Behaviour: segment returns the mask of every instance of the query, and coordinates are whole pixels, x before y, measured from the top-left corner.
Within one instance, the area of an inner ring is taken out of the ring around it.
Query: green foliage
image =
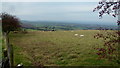
[[[0,31],[0,61],[2,58],[2,35]]]
[[[65,30],[95,30],[101,28],[101,27],[105,29],[113,29],[113,30],[117,29],[117,26],[113,25],[103,25],[91,24],[87,23],[89,24],[84,24],[80,23],[82,24],[78,23],[70,23],[56,22],[45,22],[37,21],[39,22],[34,22],[24,21],[26,22],[22,21],[24,28],[29,29],[37,30],[44,31],[52,31]]]

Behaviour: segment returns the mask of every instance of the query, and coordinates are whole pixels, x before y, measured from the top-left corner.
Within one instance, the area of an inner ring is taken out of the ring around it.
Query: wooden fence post
[[[9,36],[5,33],[4,32],[5,38],[5,43],[7,47],[7,52],[9,60],[10,67],[14,66],[13,57],[13,47],[14,46],[10,45],[9,40]]]
[[[118,45],[118,58],[119,62],[118,62],[120,65],[120,33],[119,35],[120,31],[120,8],[119,6],[118,15],[118,42],[119,40]]]
[[[4,57],[2,58],[8,57],[7,52],[7,50],[5,48],[3,51]]]
[[[10,58],[11,66],[14,66],[14,61],[13,50],[13,45],[10,45]]]

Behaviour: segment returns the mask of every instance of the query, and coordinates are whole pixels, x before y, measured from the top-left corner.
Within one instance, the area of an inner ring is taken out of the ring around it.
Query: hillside
[[[116,63],[103,59],[98,59],[98,55],[96,53],[95,47],[102,47],[103,43],[103,41],[99,39],[94,38],[93,36],[100,31],[97,30],[76,30],[72,31],[52,31],[54,32],[48,31],[27,31],[29,32],[25,34],[21,33],[11,33],[10,36],[10,41],[12,44],[14,48],[14,53],[15,65],[23,62],[24,66],[36,65],[35,66],[42,64],[46,66],[61,66],[59,65],[66,66],[88,66],[86,65],[92,66],[101,65],[105,66],[110,65],[108,66],[117,65]],[[78,34],[78,36],[75,36],[75,34]],[[85,35],[81,37],[80,35]]]
[[[82,24],[78,23],[74,23],[60,22],[55,22],[41,21],[22,21],[24,29],[25,28],[33,29],[42,30],[49,30],[47,31],[52,30],[94,30],[102,28],[103,29],[110,29],[114,30],[117,29],[117,26],[113,25],[108,25],[110,24],[106,25],[94,24],[86,24],[80,23]]]

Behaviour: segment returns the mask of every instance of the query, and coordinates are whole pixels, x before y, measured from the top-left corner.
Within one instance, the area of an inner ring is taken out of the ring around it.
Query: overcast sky
[[[0,0],[3,2],[97,2],[102,0]],[[117,0],[105,0],[108,1],[119,1]]]
[[[99,12],[92,12],[92,10],[96,7],[98,3],[96,2],[5,2],[3,3],[2,4],[2,10],[3,12],[7,12],[11,14],[15,15],[21,19],[22,20],[37,21],[55,21],[70,22],[93,22],[100,23],[100,22],[104,24],[105,23],[116,24],[117,19],[112,17],[113,16],[106,15],[102,17],[104,18],[100,19],[99,20],[98,13]],[[42,1],[44,0],[40,0]],[[69,0],[65,0],[67,1]],[[72,0],[70,0],[72,1],[74,0]],[[87,1],[89,0],[85,0]],[[91,0],[93,1],[95,0]],[[78,0],[75,0],[76,1]]]
[[[97,2],[101,0],[99,0],[1,0],[4,2]]]

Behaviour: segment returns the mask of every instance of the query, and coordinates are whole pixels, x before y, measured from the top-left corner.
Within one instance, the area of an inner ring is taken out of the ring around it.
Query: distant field
[[[14,49],[14,56],[15,64],[22,63],[26,66],[31,65],[37,65],[42,64],[46,66],[56,66],[60,65],[65,66],[75,66],[98,65],[105,65],[103,66],[110,65],[118,65],[114,63],[107,60],[103,59],[102,60],[98,59],[98,57],[95,53],[94,47],[99,47],[103,45],[103,41],[101,40],[95,39],[93,36],[100,31],[96,30],[77,30],[75,31],[56,31],[52,32],[48,31],[44,32],[38,31],[30,31],[26,34],[20,33],[11,33],[10,36],[10,41],[12,45],[13,43]],[[79,36],[75,36],[74,34],[79,34],[77,35]],[[81,37],[79,35],[83,35],[85,36]]]

